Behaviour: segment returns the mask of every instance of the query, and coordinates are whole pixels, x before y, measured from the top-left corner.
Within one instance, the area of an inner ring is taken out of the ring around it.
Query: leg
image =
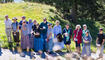
[[[82,52],[81,56],[84,56],[86,53],[86,47],[87,46],[83,45]]]
[[[48,47],[47,46],[47,40],[46,42],[47,35],[45,34],[42,35],[44,42],[44,51],[47,51]]]
[[[102,45],[101,48],[99,56],[101,58],[103,58],[103,55],[104,45]]]
[[[53,46],[53,42],[52,39],[49,39],[48,46],[48,51],[50,52],[54,50],[52,50]]]
[[[87,56],[91,56],[91,52],[90,45],[89,45],[87,46],[86,47],[86,54]]]
[[[67,43],[66,48],[68,52],[72,51],[70,49],[70,45],[68,44]]]

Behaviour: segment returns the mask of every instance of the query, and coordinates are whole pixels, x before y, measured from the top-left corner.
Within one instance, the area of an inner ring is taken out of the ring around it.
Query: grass
[[[31,3],[25,2],[27,3],[12,3],[0,4],[0,42],[2,43],[2,47],[8,47],[7,38],[6,39],[5,29],[4,20],[5,20],[4,16],[7,14],[8,14],[10,19],[14,18],[12,17],[17,17],[18,19],[18,21],[20,21],[22,16],[26,16],[27,17],[26,20],[28,20],[30,18],[34,20],[34,19],[38,21],[39,23],[42,22],[42,21],[45,16],[48,20],[50,22],[54,24],[55,19],[56,20],[60,20],[61,22],[62,28],[64,28],[65,24],[70,23],[72,28],[75,29],[75,26],[77,23],[73,23],[69,22],[66,20],[62,19],[59,15],[61,13],[57,12],[57,11],[55,7],[53,6],[43,4],[37,3]],[[91,20],[81,19],[83,20],[78,20],[78,25],[79,24],[83,25],[84,23],[87,24],[90,31],[92,35],[93,39],[91,48],[93,52],[95,50],[96,52],[95,41],[99,27],[103,27],[105,31],[104,23],[103,25],[98,22],[96,22]],[[76,50],[75,49],[75,44],[72,40],[71,47],[72,51]],[[64,50],[65,52],[65,49]]]

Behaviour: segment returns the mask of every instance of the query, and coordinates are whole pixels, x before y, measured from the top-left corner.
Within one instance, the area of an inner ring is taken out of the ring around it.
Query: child
[[[48,48],[48,53],[51,53],[52,52],[53,44],[52,34],[53,32],[52,28],[52,24],[50,23],[48,23],[48,27],[47,36]]]
[[[87,29],[86,34],[83,39],[83,47],[82,52],[82,56],[83,58],[85,54],[87,57],[91,56],[91,49],[90,49],[91,37],[89,34],[89,31]]]

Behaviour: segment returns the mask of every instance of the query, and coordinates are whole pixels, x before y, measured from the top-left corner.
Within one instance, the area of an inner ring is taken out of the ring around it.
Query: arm
[[[65,28],[64,27],[62,34],[63,36],[65,32]]]
[[[70,29],[70,38],[72,38],[72,29]]]
[[[16,33],[19,29],[19,26],[18,24],[16,31]]]
[[[60,33],[62,33],[62,29],[60,24]]]
[[[56,35],[55,32],[55,27],[54,25],[53,31],[54,35]]]
[[[98,37],[96,40],[96,43],[98,43]]]
[[[47,38],[47,40],[51,37],[52,33],[50,31],[50,34]]]
[[[103,39],[102,45],[104,45],[105,39]]]
[[[105,39],[105,35],[103,35],[103,40],[102,45],[104,45]]]

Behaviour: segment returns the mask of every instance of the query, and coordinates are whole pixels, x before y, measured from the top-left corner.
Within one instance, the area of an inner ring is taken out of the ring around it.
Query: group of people
[[[56,26],[52,27],[52,23],[49,23],[46,18],[44,18],[42,23],[39,24],[36,19],[32,23],[32,19],[29,19],[29,21],[27,21],[25,16],[22,16],[22,20],[20,22],[16,21],[19,20],[15,17],[12,18],[12,22],[9,18],[7,14],[5,17],[6,21],[5,19],[5,26],[6,34],[8,39],[9,47],[12,47],[12,44],[11,31],[14,39],[14,42],[16,42],[16,46],[22,45],[21,46],[22,50],[27,49],[34,49],[34,51],[39,52],[41,54],[43,52],[48,52],[49,54],[54,52],[55,51],[59,51],[63,49],[65,44],[65,46],[67,50],[67,52],[71,52],[70,46],[72,37],[75,43],[77,53],[80,54],[81,50],[81,43],[82,45],[82,51],[81,56],[87,55],[85,56],[91,56],[91,46],[90,48],[91,44],[92,38],[90,33],[88,29],[87,30],[87,26],[85,23],[83,26],[83,30],[79,24],[77,25],[76,26],[75,30],[73,31],[71,27],[70,28],[69,24],[66,24],[64,29],[62,31],[62,28],[60,24],[60,21],[58,20],[56,20],[55,25]],[[105,35],[104,35],[102,27],[101,29],[100,27],[96,42],[96,44],[98,48],[101,51],[99,55],[103,53],[104,43],[105,39]],[[19,38],[21,35],[21,40],[19,40]],[[20,42],[21,44],[18,43]]]

